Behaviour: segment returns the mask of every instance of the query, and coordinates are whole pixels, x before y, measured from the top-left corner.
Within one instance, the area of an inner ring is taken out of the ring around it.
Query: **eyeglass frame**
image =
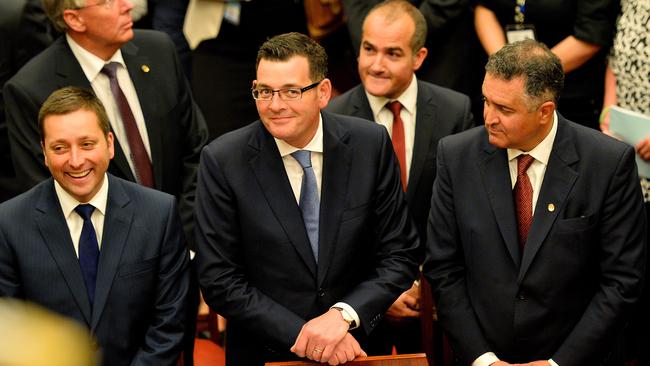
[[[292,87],[293,88],[272,89],[268,88],[258,89],[254,87],[250,89],[254,100],[258,101],[272,101],[276,92],[278,94],[280,99],[284,101],[292,101],[301,100],[303,93],[312,89],[318,86],[324,79],[317,82],[311,84],[302,88]],[[288,90],[299,90],[300,94],[297,98],[293,99],[283,99],[281,92]],[[258,92],[259,97],[259,90],[267,89],[271,91],[271,97],[268,99],[256,98],[254,93]]]
[[[80,7],[76,7],[72,9],[74,10],[80,10],[97,6],[103,6],[107,9],[109,9],[116,0],[103,0],[103,2],[95,3],[97,4],[85,5]]]

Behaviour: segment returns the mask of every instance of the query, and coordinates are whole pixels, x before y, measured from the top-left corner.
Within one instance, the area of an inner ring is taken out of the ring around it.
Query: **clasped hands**
[[[307,358],[315,361],[332,365],[342,364],[353,360],[357,357],[366,355],[354,337],[348,332],[349,326],[337,309],[331,309],[322,315],[311,320],[304,324],[294,344],[290,350],[298,356]]]
[[[546,360],[537,360],[539,361],[528,362],[530,363],[518,364],[512,364],[502,361],[498,361],[491,364],[490,366],[550,366],[550,363]]]

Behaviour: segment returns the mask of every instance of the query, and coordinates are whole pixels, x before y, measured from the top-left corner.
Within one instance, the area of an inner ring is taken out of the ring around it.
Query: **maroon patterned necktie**
[[[124,94],[119,85],[116,74],[119,63],[115,62],[110,62],[103,67],[101,72],[109,78],[111,91],[118,106],[126,132],[131,154],[130,158],[134,165],[137,182],[143,186],[154,187],[154,183],[152,165],[146,150],[132,111]]]
[[[403,189],[405,192],[407,187],[406,166],[405,137],[404,125],[400,115],[402,105],[397,101],[392,101],[385,106],[393,113],[393,123],[391,140],[399,163],[401,174],[401,180]]]
[[[532,207],[533,189],[529,178],[526,172],[535,159],[531,155],[523,154],[517,157],[517,180],[515,184],[513,192],[517,214],[518,236],[520,248],[522,253],[527,240],[528,234],[532,221]]]

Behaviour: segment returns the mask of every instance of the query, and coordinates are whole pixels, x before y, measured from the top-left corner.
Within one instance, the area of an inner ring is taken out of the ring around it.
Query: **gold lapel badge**
[[[554,212],[555,210],[555,205],[551,203],[549,203],[547,207],[548,211],[550,212]]]
[[[141,69],[144,73],[148,73],[150,70],[149,66],[147,65],[143,65],[142,64]]]

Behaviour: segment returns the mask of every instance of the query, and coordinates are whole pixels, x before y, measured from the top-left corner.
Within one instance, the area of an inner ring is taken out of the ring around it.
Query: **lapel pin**
[[[142,64],[141,69],[144,73],[148,73],[150,70],[149,66],[145,65],[143,65]]]
[[[549,212],[554,212],[555,210],[555,205],[551,203],[549,204],[548,204],[547,208]]]

